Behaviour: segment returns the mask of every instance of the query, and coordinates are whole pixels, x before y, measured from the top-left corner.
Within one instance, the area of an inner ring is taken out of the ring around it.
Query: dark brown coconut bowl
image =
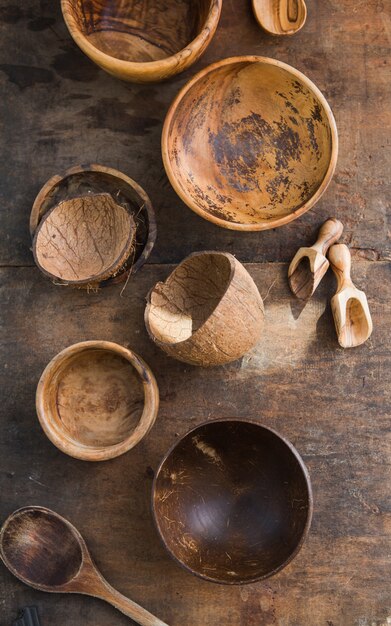
[[[90,165],[73,167],[61,175],[53,176],[40,191],[34,203],[30,218],[30,231],[32,236],[34,258],[40,270],[58,284],[80,287],[96,287],[112,282],[120,282],[140,269],[152,251],[156,238],[156,223],[153,208],[145,191],[133,180],[119,171],[99,165]]]
[[[158,468],[153,484],[152,507],[158,531],[171,556],[192,573],[211,581],[226,584],[244,584],[266,578],[280,571],[296,556],[308,533],[311,521],[313,504],[309,474],[299,454],[289,442],[273,430],[254,422],[233,419],[206,422],[192,430],[171,448]]]
[[[336,166],[338,147],[337,129],[331,109],[321,92],[305,75],[286,64],[269,58],[247,56],[223,60],[202,70],[185,85],[175,99],[166,117],[162,137],[162,152],[166,172],[176,192],[193,211],[216,224],[234,230],[254,231],[274,228],[290,222],[311,208],[319,199],[329,184]]]
[[[63,452],[76,458],[89,461],[101,461],[116,457],[131,449],[147,435],[156,420],[159,403],[159,394],[155,377],[146,363],[137,354],[122,346],[108,341],[86,341],[68,347],[53,358],[44,370],[37,387],[36,400],[37,414],[41,425],[48,438]]]
[[[133,82],[154,82],[164,80],[190,67],[203,53],[213,37],[219,20],[223,0],[156,0],[152,2],[145,0],[123,2],[122,0],[61,0],[63,16],[71,35],[82,51],[104,70],[121,79]]]
[[[213,251],[193,253],[177,266],[164,283],[158,282],[149,294],[145,315],[145,322],[149,335],[157,345],[169,355],[184,362],[200,366],[222,365],[240,358],[256,345],[261,335],[264,323],[264,310],[262,298],[251,276],[240,262],[232,254]]]

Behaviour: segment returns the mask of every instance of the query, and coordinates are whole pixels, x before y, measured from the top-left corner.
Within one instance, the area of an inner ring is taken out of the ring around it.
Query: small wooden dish
[[[155,343],[169,355],[181,361],[195,365],[205,366],[220,365],[240,358],[256,344],[262,332],[264,320],[264,309],[262,299],[253,280],[243,265],[230,254],[218,252],[203,252],[192,254],[179,264],[164,283],[157,283],[149,294],[145,315],[145,321],[148,332]]]
[[[159,403],[158,387],[154,376],[147,364],[135,353],[115,343],[104,341],[87,341],[70,346],[53,358],[44,371],[38,384],[36,396],[36,407],[39,420],[46,435],[62,452],[79,459],[93,461],[102,461],[116,457],[130,450],[148,434],[156,419]]]
[[[248,56],[226,59],[207,67],[190,80],[177,95],[166,117],[162,137],[162,152],[166,172],[174,188],[183,201],[196,213],[218,225],[234,230],[255,231],[278,227],[295,219],[310,209],[320,198],[329,184],[335,169],[338,150],[338,140],[335,120],[326,99],[315,85],[303,74],[285,63],[264,57]]]
[[[156,222],[152,205],[145,191],[133,180],[119,171],[99,165],[93,164],[71,168],[62,175],[54,175],[42,188],[34,203],[30,218],[30,230],[33,241],[33,252],[36,263],[42,272],[58,284],[94,288],[109,283],[122,281],[139,270],[150,255],[156,239]]]
[[[262,28],[268,33],[272,35],[292,35],[298,32],[304,26],[307,16],[307,8],[304,0],[252,0],[254,14],[257,21]]]
[[[293,445],[272,429],[247,420],[226,419],[207,422],[193,429],[176,443],[165,456],[156,473],[153,486],[152,507],[157,529],[164,544],[173,558],[192,573],[211,581],[226,584],[241,584],[250,583],[272,576],[286,566],[298,553],[309,531],[313,506],[310,478],[304,463]]]
[[[219,21],[223,0],[188,0],[179,2],[175,0],[143,0],[124,2],[120,0],[61,0],[62,10],[65,22],[71,35],[80,49],[98,65],[109,73],[121,79],[133,82],[157,82],[168,78],[183,71],[192,65],[206,49],[213,37]]]

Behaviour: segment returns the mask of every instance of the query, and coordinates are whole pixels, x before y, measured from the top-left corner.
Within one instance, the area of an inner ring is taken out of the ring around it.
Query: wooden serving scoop
[[[253,0],[253,12],[260,26],[271,35],[290,35],[295,33],[303,27],[307,16],[307,8],[304,0]]]
[[[132,601],[121,594],[109,585],[94,565],[85,542],[75,527],[59,515],[48,509],[36,506],[30,506],[16,511],[6,520],[0,532],[0,555],[7,568],[24,583],[40,591],[67,593],[79,593],[103,599],[142,626],[168,626],[166,624]]]
[[[325,256],[330,246],[340,239],[343,230],[343,226],[341,222],[335,218],[330,218],[320,228],[317,241],[313,246],[300,248],[294,257],[289,267],[288,276],[290,287],[296,297],[303,300],[309,299],[313,294],[329,267],[329,262]]]
[[[336,276],[338,285],[337,290],[331,301],[331,305],[337,334],[339,343],[343,348],[355,347],[363,343],[368,339],[372,332],[373,326],[366,296],[364,292],[356,288],[353,283],[350,276],[351,266],[351,257],[350,252],[347,246],[343,244],[332,245],[329,251],[328,256],[331,266]]]

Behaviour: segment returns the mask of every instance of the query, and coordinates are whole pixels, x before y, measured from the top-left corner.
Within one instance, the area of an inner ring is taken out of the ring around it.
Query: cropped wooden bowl
[[[109,73],[121,79],[133,82],[157,82],[168,78],[183,71],[192,65],[206,49],[213,37],[219,21],[223,0],[188,0],[184,1],[172,0],[143,0],[123,2],[122,0],[61,0],[62,11],[67,26],[71,35],[81,50],[98,65]]]
[[[226,584],[238,584],[251,583],[275,574],[287,565],[298,553],[309,531],[313,509],[311,485],[308,472],[295,447],[275,431],[252,421],[231,419],[207,422],[193,429],[171,448],[159,466],[153,484],[152,507],[157,529],[164,544],[173,558],[192,573],[211,581]]]
[[[192,254],[179,264],[164,283],[157,283],[149,294],[145,315],[145,321],[148,332],[155,343],[170,356],[190,364],[203,366],[220,365],[240,358],[256,344],[261,334],[264,321],[264,309],[262,299],[253,280],[243,265],[230,254],[218,252],[202,252]]]
[[[166,172],[176,192],[191,209],[206,219],[220,226],[234,230],[253,231],[274,228],[290,222],[310,209],[320,198],[331,180],[337,162],[338,144],[336,124],[328,103],[317,87],[302,73],[286,64],[269,58],[247,56],[226,59],[207,67],[190,80],[177,95],[166,117],[162,137],[162,153]]]
[[[39,420],[46,435],[61,451],[75,458],[91,461],[102,461],[116,457],[130,450],[146,436],[155,422],[159,405],[159,395],[156,380],[148,365],[135,353],[117,344],[105,341],[87,341],[72,345],[61,352],[50,361],[43,373],[38,384],[36,396],[36,407]]]
[[[30,218],[30,230],[33,242],[33,252],[36,263],[42,272],[58,284],[88,288],[125,280],[129,275],[137,272],[149,256],[156,240],[156,222],[151,202],[144,190],[133,180],[119,171],[99,165],[91,164],[71,168],[62,175],[54,175],[42,188],[34,203]]]

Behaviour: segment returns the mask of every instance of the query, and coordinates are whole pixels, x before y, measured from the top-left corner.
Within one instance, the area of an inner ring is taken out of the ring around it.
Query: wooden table
[[[27,504],[47,505],[70,519],[82,531],[101,570],[115,586],[174,626],[385,626],[391,623],[390,377],[390,241],[387,226],[390,198],[390,58],[391,20],[389,0],[308,0],[309,18],[304,30],[292,38],[270,38],[257,27],[248,1],[225,0],[218,34],[194,70],[163,85],[139,86],[120,83],[95,67],[73,44],[62,21],[58,0],[0,3],[1,54],[0,75],[0,107],[2,157],[1,192],[2,236],[0,240],[1,340],[0,518]],[[180,202],[165,177],[159,149],[162,122],[171,99],[193,71],[225,56],[247,53],[269,56],[288,62],[304,72],[322,89],[334,110],[340,135],[340,155],[336,173],[327,193],[309,214],[275,231],[248,234],[225,231],[197,217]],[[166,553],[154,529],[149,504],[153,472],[166,449],[182,434],[203,419],[226,416],[251,417],[278,429],[296,445],[311,471],[315,502],[312,532],[300,554],[280,575],[256,585],[228,588],[198,580],[177,566]],[[123,295],[118,285],[93,294],[58,287],[45,280],[33,264],[28,228],[29,212],[36,193],[51,175],[77,163],[93,161],[121,169],[139,182],[149,193],[158,217],[158,241],[149,263],[128,285]],[[151,435],[127,455],[106,463],[89,464],[64,456],[46,439],[37,422],[34,405],[35,388],[42,369],[56,352],[75,341],[97,338],[129,344],[146,359],[156,373],[161,393],[161,411]],[[258,347],[240,362],[210,370],[187,367],[166,357],[149,341],[142,321],[146,292],[189,252],[213,248],[232,252],[246,264],[266,301],[267,329]],[[305,309],[292,299],[286,281],[287,263],[299,246],[311,242],[321,221],[334,214],[346,224],[343,239],[353,252],[353,278],[368,294],[375,330],[368,343],[348,352],[338,347],[328,304],[336,284],[329,274]],[[0,567],[0,625],[9,626],[21,606],[37,604],[44,626],[101,626],[129,624],[129,620],[97,600],[74,596],[50,596],[28,589]]]

